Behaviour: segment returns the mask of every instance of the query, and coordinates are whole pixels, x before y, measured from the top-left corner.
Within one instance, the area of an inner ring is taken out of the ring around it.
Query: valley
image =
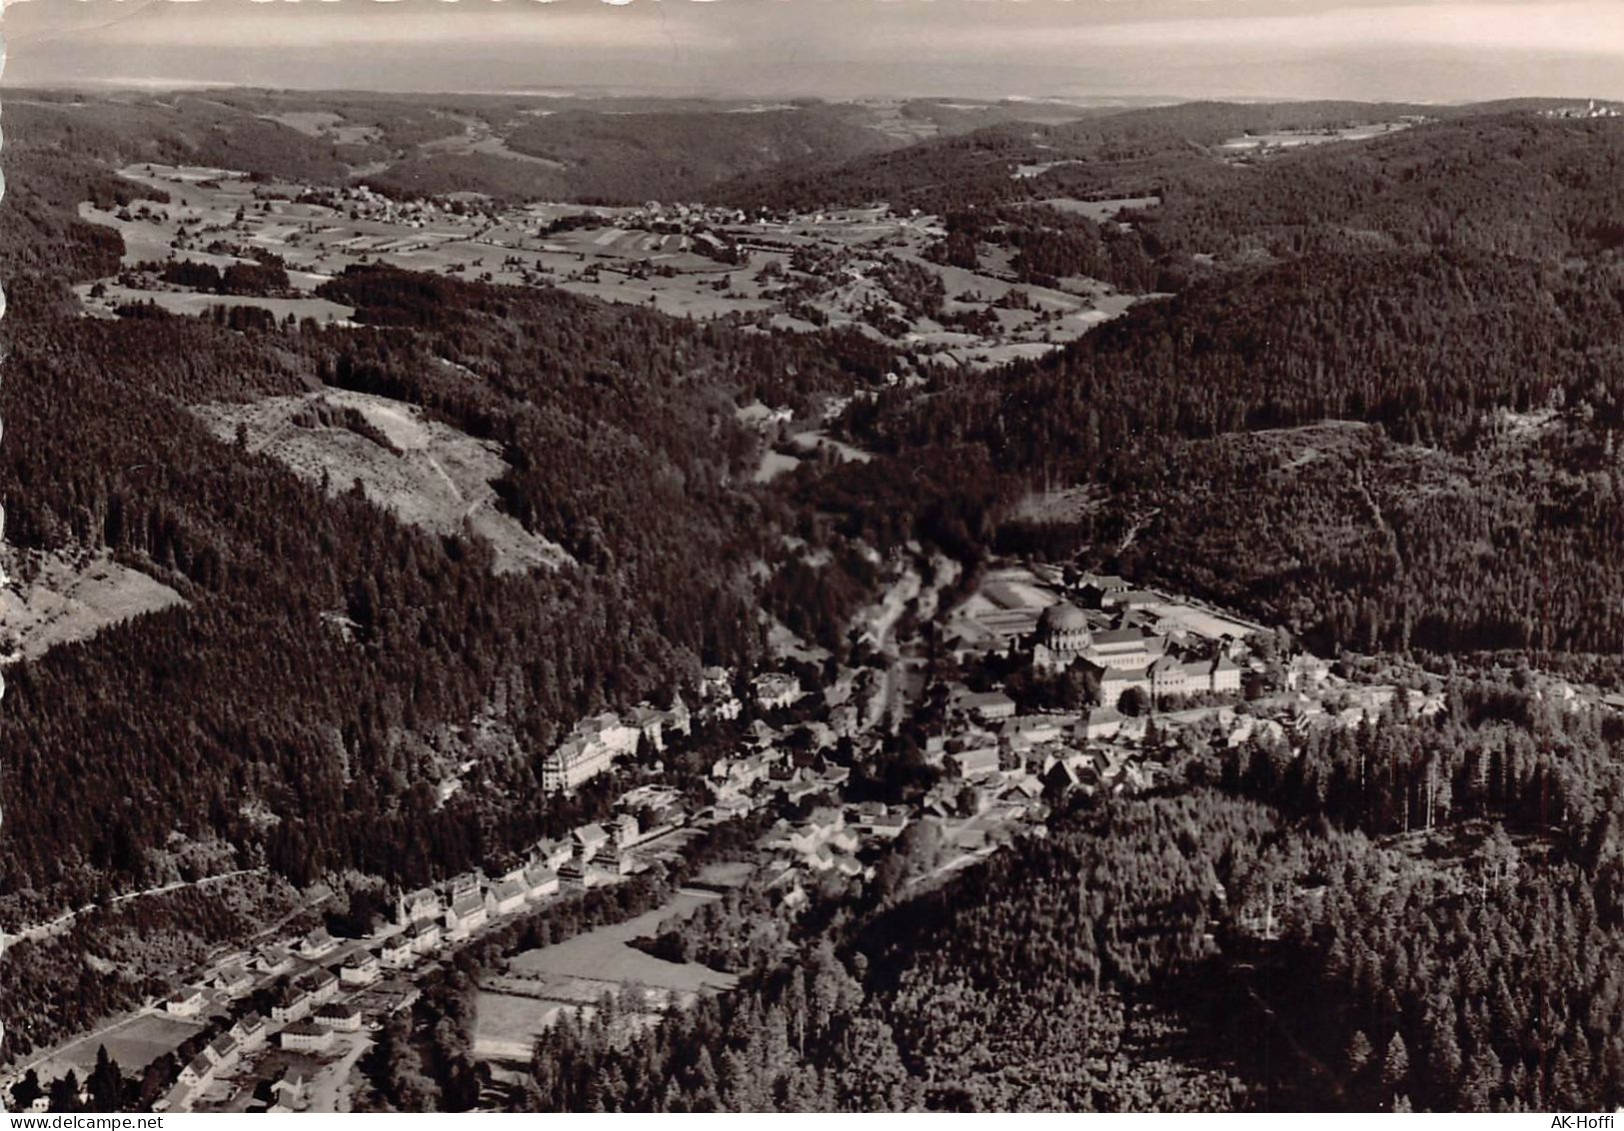
[[[1564,99],[1443,106],[1338,102],[1137,104],[220,91],[8,99],[0,269],[6,279],[3,650],[0,1018],[7,1104],[41,1111],[1598,1110],[1624,1101],[1619,965],[1624,961],[1624,604],[1624,273],[1619,119]]]
[[[323,284],[352,265],[383,264],[494,285],[541,286],[700,320],[725,317],[776,332],[847,326],[921,356],[978,368],[1044,355],[1126,310],[1141,297],[1079,274],[1044,286],[1024,284],[994,258],[983,272],[940,263],[925,255],[945,234],[939,217],[896,214],[884,207],[748,216],[744,210],[685,203],[583,208],[549,203],[506,208],[476,193],[398,202],[364,187],[339,189],[254,179],[239,171],[143,165],[121,169],[119,175],[140,186],[136,200],[112,213],[81,204],[81,218],[119,230],[125,246],[121,276],[77,286],[89,314],[116,317],[124,307],[149,302],[178,315],[202,315],[216,307],[245,306],[265,310],[277,324],[289,319],[348,325],[355,311],[323,296]],[[177,283],[176,262],[219,268],[273,264],[286,278],[278,293],[198,289]],[[1124,200],[1080,209],[1090,217],[1143,202]]]

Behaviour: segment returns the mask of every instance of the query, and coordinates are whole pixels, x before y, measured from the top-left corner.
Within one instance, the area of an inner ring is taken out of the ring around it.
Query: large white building
[[[751,686],[759,706],[763,711],[787,708],[797,702],[806,694],[798,679],[793,674],[778,672],[768,672],[756,677]]]
[[[607,770],[616,759],[636,752],[640,740],[647,737],[656,749],[664,749],[666,730],[673,730],[686,734],[691,729],[691,716],[685,704],[679,698],[670,711],[661,711],[645,706],[636,709],[630,723],[611,712],[604,712],[581,721],[570,735],[542,763],[542,787],[549,791],[567,791]]]

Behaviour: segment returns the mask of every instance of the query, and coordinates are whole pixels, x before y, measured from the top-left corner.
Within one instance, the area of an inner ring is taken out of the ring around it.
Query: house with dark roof
[[[384,940],[379,946],[378,954],[380,966],[392,969],[400,969],[411,965],[416,956],[416,952],[410,933],[403,931]]]
[[[216,1067],[228,1067],[236,1062],[240,1053],[238,1043],[228,1034],[222,1034],[204,1048],[203,1055]]]
[[[381,975],[381,965],[378,955],[365,951],[358,951],[349,957],[340,971],[340,980],[344,986],[361,986],[368,985],[378,980]]]
[[[186,1067],[182,1069],[179,1078],[179,1083],[188,1088],[195,1088],[211,1075],[214,1065],[205,1055],[200,1054],[191,1060]]]
[[[290,986],[281,999],[272,1005],[272,1020],[279,1023],[297,1022],[308,1016],[314,1005],[308,993]]]
[[[265,1040],[268,1031],[265,1019],[256,1011],[249,1013],[235,1022],[230,1031],[230,1035],[236,1040],[242,1049],[247,1050],[255,1048]]]
[[[289,1025],[280,1033],[280,1043],[283,1050],[318,1053],[329,1051],[333,1041],[333,1031],[325,1026],[306,1021],[300,1021]]]
[[[309,932],[301,941],[299,945],[300,954],[307,959],[316,960],[329,954],[338,947],[338,943],[325,928],[318,926]]]
[[[298,980],[297,985],[309,994],[313,1005],[319,1005],[331,1000],[339,992],[340,982],[338,976],[325,969],[317,969],[310,972]]]
[[[287,948],[277,945],[267,945],[258,951],[255,958],[255,965],[260,972],[273,977],[289,973],[293,966],[293,959]]]

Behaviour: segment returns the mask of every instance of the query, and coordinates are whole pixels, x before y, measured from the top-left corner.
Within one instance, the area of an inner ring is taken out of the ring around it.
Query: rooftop
[[[288,1035],[318,1038],[327,1035],[331,1030],[321,1025],[307,1021],[302,1021],[290,1024],[284,1028],[282,1032]]]
[[[1038,620],[1040,630],[1052,632],[1078,632],[1087,631],[1089,627],[1088,618],[1084,612],[1071,603],[1062,601],[1045,609]]]
[[[1145,644],[1148,639],[1143,631],[1137,628],[1117,628],[1093,633],[1093,641],[1096,647],[1129,644]]]

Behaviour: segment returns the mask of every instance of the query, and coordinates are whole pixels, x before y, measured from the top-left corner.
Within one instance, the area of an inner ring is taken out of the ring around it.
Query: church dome
[[[1061,602],[1044,610],[1039,619],[1038,625],[1040,633],[1046,635],[1086,633],[1089,627],[1087,618],[1083,611],[1068,602]]]

